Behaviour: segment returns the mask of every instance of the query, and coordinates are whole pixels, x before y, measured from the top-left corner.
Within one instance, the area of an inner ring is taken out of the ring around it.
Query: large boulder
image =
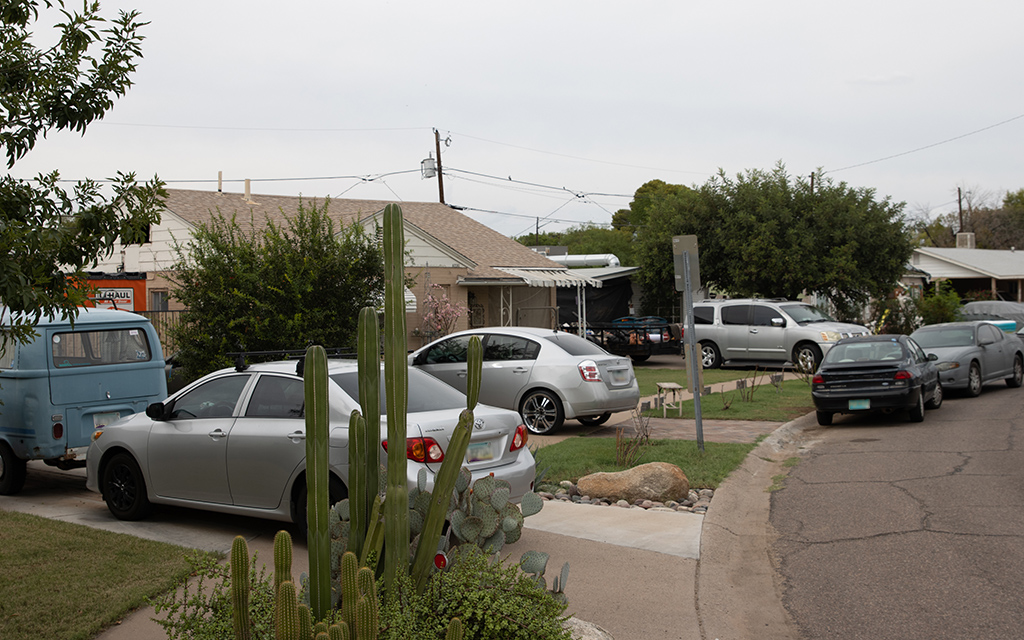
[[[661,462],[653,462],[640,465],[624,471],[611,473],[605,472],[594,473],[579,479],[577,487],[580,494],[596,498],[604,498],[612,500],[625,500],[631,503],[641,500],[664,502],[671,500],[680,501],[686,499],[689,491],[689,482],[682,470],[677,465]]]

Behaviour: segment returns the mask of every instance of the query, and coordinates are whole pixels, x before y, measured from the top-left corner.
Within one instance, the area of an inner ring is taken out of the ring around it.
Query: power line
[[[874,160],[852,165],[838,169],[827,171],[824,173],[832,173],[860,167],[888,160],[907,155],[928,149],[971,136],[1006,124],[1024,118],[1024,113],[1000,122],[984,127],[980,129],[931,144],[907,151],[888,156]]]

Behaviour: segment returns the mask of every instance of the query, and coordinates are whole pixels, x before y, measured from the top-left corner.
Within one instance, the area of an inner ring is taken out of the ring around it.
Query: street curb
[[[799,640],[800,633],[782,602],[782,586],[771,558],[770,547],[775,535],[769,521],[771,495],[769,490],[776,476],[785,473],[784,460],[798,452],[798,435],[815,421],[812,413],[782,425],[766,438],[748,455],[743,464],[728,476],[715,493],[714,504],[705,517],[695,584],[695,607],[703,638],[778,640]]]

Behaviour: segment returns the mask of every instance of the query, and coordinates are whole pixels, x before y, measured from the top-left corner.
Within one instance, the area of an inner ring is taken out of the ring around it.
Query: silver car
[[[304,384],[294,360],[223,369],[201,378],[161,403],[151,404],[145,414],[137,414],[98,430],[87,454],[87,488],[102,494],[111,512],[119,519],[132,520],[144,518],[152,504],[166,504],[301,523],[306,520]],[[430,487],[447,450],[451,434],[466,403],[464,395],[424,373],[410,369],[408,409],[408,476],[412,487],[421,468],[426,470]],[[464,463],[475,479],[490,474],[510,482],[512,498],[516,500],[533,487],[536,463],[526,446],[527,433],[516,412],[478,404],[475,411],[475,424]],[[329,364],[329,437],[330,491],[332,503],[347,497],[348,461],[348,423],[352,411],[358,408],[358,374],[356,362],[331,360]],[[381,464],[386,464],[386,424],[382,424]],[[381,391],[382,414],[386,411]]]
[[[1020,387],[1024,379],[1024,344],[1018,336],[1002,331],[989,321],[968,321],[927,325],[916,330],[911,336],[926,352],[937,356],[941,382],[944,388],[965,390],[969,396],[975,397],[981,394],[983,384],[1004,379],[1009,387]]]
[[[634,409],[639,401],[639,391],[630,358],[610,354],[601,347],[574,334],[548,329],[520,327],[494,327],[457,332],[424,346],[410,355],[409,363],[464,392],[466,387],[468,341],[472,335],[480,336],[483,346],[483,377],[480,395],[481,402],[518,411],[529,430],[537,434],[547,434],[559,428],[566,419],[575,419],[586,425],[600,425],[607,421],[612,413]]]

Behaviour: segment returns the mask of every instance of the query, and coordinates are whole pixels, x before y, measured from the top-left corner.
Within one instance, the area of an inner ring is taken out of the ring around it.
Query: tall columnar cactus
[[[275,535],[273,552],[274,554],[274,586],[275,592],[283,581],[293,581],[291,570],[292,570],[293,549],[292,540],[290,535],[286,530],[281,530]]]
[[[362,549],[374,498],[379,490],[380,394],[380,340],[377,311],[368,307],[362,309],[359,316],[358,333],[359,400],[363,413],[358,419],[354,414],[349,429],[350,446],[349,453],[349,492],[351,499],[351,532],[348,549],[361,556]]]
[[[306,437],[306,466],[309,573],[309,597],[314,618],[321,621],[331,608],[329,510],[329,495],[328,430],[329,414],[326,353],[322,346],[314,345],[307,349],[304,370],[305,409]]]
[[[445,640],[463,640],[464,628],[460,619],[456,617],[451,619],[447,630]]]
[[[299,607],[294,583],[290,581],[283,581],[278,589],[275,605],[275,640],[300,640]]]
[[[430,505],[423,524],[412,570],[412,579],[417,591],[421,593],[426,587],[433,565],[433,558],[436,552],[444,523],[450,508],[451,497],[465,457],[474,421],[474,410],[478,400],[482,377],[482,346],[479,336],[472,336],[469,341],[467,358],[467,409],[461,413],[459,421],[449,442],[449,447],[435,480],[434,488],[430,496]]]
[[[235,640],[249,640],[251,636],[251,630],[249,600],[250,588],[249,553],[247,544],[243,536],[237,536],[233,541],[230,558],[231,568],[231,589]]]
[[[385,265],[384,328],[384,367],[388,441],[387,470],[387,487],[385,503],[385,586],[389,593],[395,593],[400,583],[398,578],[409,571],[409,543],[407,465],[406,455],[408,388],[407,354],[404,290],[404,231],[401,207],[392,204],[385,207],[383,214],[383,237]]]

